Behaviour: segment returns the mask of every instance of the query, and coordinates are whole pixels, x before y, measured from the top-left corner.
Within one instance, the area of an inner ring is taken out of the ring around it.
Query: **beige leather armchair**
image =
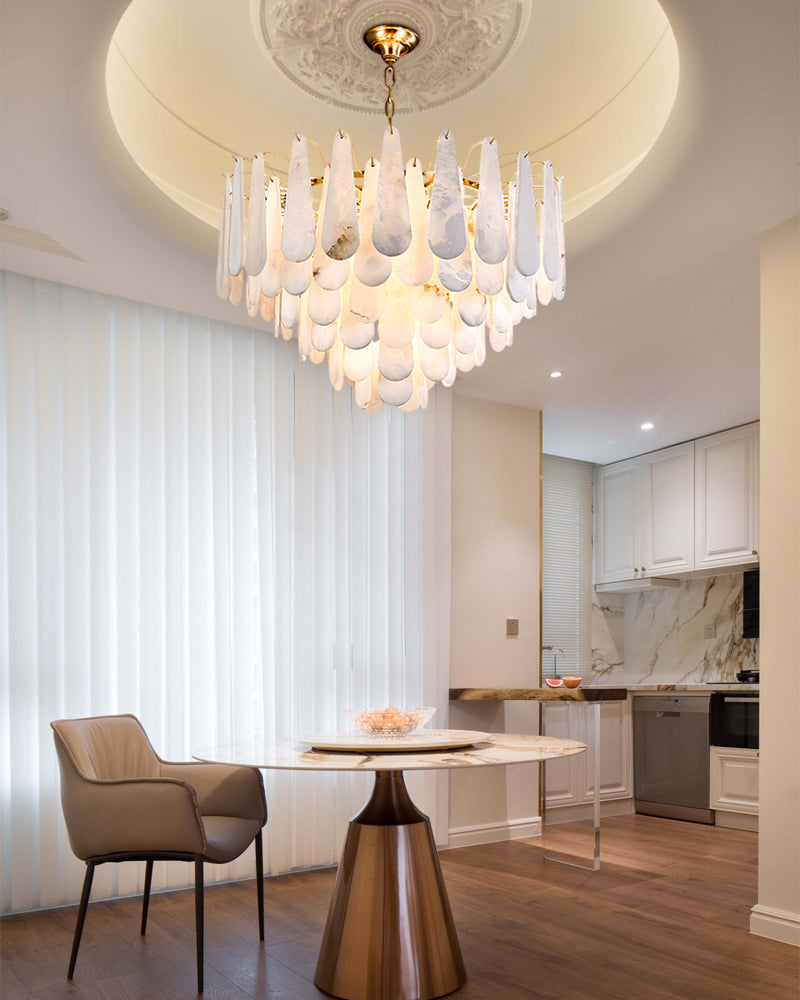
[[[67,977],[72,980],[96,866],[107,862],[146,861],[141,933],[145,934],[154,860],[182,860],[194,862],[198,992],[203,992],[203,862],[223,864],[235,860],[255,841],[259,935],[264,940],[262,827],[266,824],[267,812],[262,777],[257,768],[219,764],[166,762],[157,755],[139,721],[132,714],[56,721],[51,723],[61,772],[61,798],[71,849],[87,865]]]

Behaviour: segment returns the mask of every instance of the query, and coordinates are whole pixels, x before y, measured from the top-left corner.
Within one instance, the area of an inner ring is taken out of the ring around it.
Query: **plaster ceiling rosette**
[[[414,30],[421,38],[415,50],[403,57],[394,96],[397,113],[421,111],[454,101],[486,81],[513,51],[522,36],[533,0],[453,0],[432,4],[419,0],[399,0],[389,4],[373,0],[253,0],[255,22],[266,52],[287,77],[301,89],[339,108],[382,115],[385,91],[374,53],[363,43],[366,30],[380,23],[400,24]]]
[[[495,136],[502,154],[526,149],[534,160],[552,160],[566,178],[564,212],[567,220],[591,207],[621,183],[654,146],[668,118],[678,90],[678,48],[671,28],[657,0],[396,0],[227,0],[133,0],[118,25],[108,50],[106,81],[110,110],[119,135],[134,160],[160,190],[192,214],[217,228],[224,175],[232,170],[232,156],[265,152],[270,171],[285,178],[288,154],[296,132],[320,144],[313,169],[321,174],[337,128],[349,134],[361,165],[380,152],[384,101],[383,62],[362,41],[365,29],[391,20],[419,32],[419,46],[397,63],[396,118],[406,156],[418,156],[426,165],[437,136],[447,128],[455,135],[460,163],[484,136]],[[474,152],[468,173],[478,168]]]

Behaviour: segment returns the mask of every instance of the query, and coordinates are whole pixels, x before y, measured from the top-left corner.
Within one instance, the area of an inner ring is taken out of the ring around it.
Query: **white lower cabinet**
[[[759,751],[754,749],[737,749],[710,747],[710,808],[726,813],[747,814],[753,816],[758,816],[758,787]]]
[[[580,755],[548,761],[545,766],[546,810],[551,810],[571,806],[591,806],[594,794],[594,706],[590,703],[572,703],[546,702],[544,710],[544,730],[547,735],[577,740],[587,743],[589,749]],[[600,801],[633,798],[632,746],[632,716],[630,700],[601,703],[600,770]]]

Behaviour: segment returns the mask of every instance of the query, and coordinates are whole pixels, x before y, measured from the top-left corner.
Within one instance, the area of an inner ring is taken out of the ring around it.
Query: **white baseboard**
[[[550,826],[582,820],[591,820],[594,814],[592,803],[582,803],[569,806],[548,806],[546,810],[546,826]],[[634,812],[633,798],[625,798],[627,799],[600,801],[600,812],[601,818],[629,814]]]
[[[456,848],[540,836],[541,832],[541,818],[536,816],[490,824],[481,824],[449,829],[448,848]]]
[[[793,945],[800,948],[800,914],[757,904],[751,909],[750,926],[750,933]]]

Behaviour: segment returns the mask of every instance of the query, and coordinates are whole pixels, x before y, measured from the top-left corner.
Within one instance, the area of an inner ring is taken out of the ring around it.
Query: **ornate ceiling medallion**
[[[364,44],[365,32],[379,23],[405,25],[421,37],[418,47],[403,58],[403,80],[398,82],[395,97],[397,113],[433,108],[459,98],[489,78],[513,51],[527,22],[531,0],[447,0],[434,4],[416,0],[396,0],[387,4],[376,0],[251,0],[258,34],[274,63],[301,89],[336,106],[367,113],[380,113],[381,84],[375,73],[373,57]]]

